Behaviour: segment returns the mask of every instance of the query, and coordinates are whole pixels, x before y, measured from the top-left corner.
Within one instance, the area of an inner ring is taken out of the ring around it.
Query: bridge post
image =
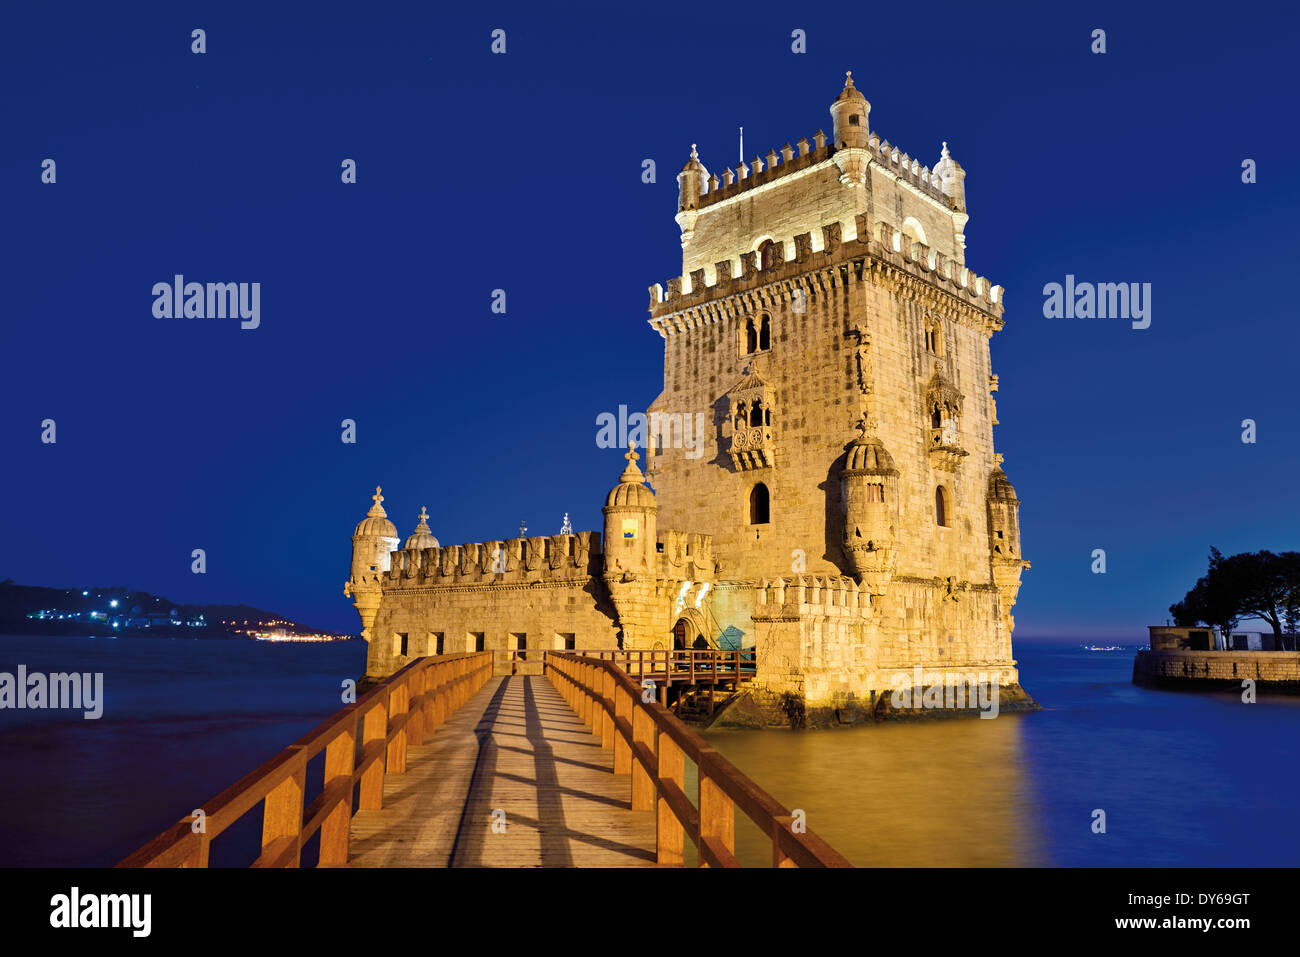
[[[448,716],[446,683],[451,672],[450,668],[444,665],[440,667],[436,677],[433,698],[433,727],[437,728],[445,723]]]
[[[596,672],[594,666],[584,663],[580,665],[580,679],[584,685],[581,694],[581,716],[584,723],[593,733],[597,730],[594,706],[594,698],[591,690],[594,686]]]
[[[361,775],[358,808],[362,810],[380,810],[383,806],[384,755],[381,749],[377,759],[372,762]],[[387,731],[387,704],[381,700],[372,707],[364,716],[362,737],[363,743],[362,755],[369,758],[371,751],[382,747]]]
[[[654,809],[656,792],[653,779],[650,773],[637,758],[638,753],[654,757],[654,722],[648,710],[642,705],[638,703],[633,712],[633,742],[635,750],[631,767],[632,777],[631,810],[636,811],[647,811]]]
[[[303,822],[303,809],[306,771],[304,766],[276,786],[264,799],[263,810],[263,829],[261,846],[263,855],[273,860],[280,857],[280,848],[290,844],[294,847],[286,866],[299,867],[301,848],[298,842]]]
[[[685,831],[665,797],[662,786],[657,796],[657,861],[660,865],[679,866],[684,864],[684,843]],[[658,747],[658,776],[662,784],[674,787],[685,798],[685,763],[684,752],[669,734],[659,730],[657,737]]]
[[[615,735],[613,710],[614,706],[614,678],[612,672],[602,669],[599,676],[601,692],[601,703],[599,711],[602,744],[602,748],[613,748]]]
[[[424,674],[423,692],[424,696],[421,707],[421,735],[432,735],[436,727],[435,719],[434,702],[439,667],[436,662],[425,669]]]
[[[187,857],[180,866],[184,868],[207,868],[209,864],[210,838],[206,833],[200,833],[198,837],[198,841],[192,854]],[[186,821],[192,826],[195,818],[191,815]]]
[[[408,710],[408,728],[407,743],[408,747],[414,747],[422,744],[424,735],[424,718],[425,704],[424,697],[428,679],[429,671],[427,664],[423,664],[408,685],[411,689],[407,706]]]
[[[387,748],[387,773],[397,774],[404,773],[406,769],[407,741],[407,725],[403,724],[395,733]],[[389,697],[389,723],[390,727],[407,715],[409,692],[409,684],[402,684],[391,691]]]
[[[706,759],[714,752],[710,749],[702,749],[698,763],[699,786],[699,818],[701,857],[700,866],[707,867],[703,851],[707,843],[712,842],[718,845],[730,855],[734,852],[734,803],[711,778],[712,763]]]
[[[348,862],[353,793],[351,778],[355,762],[356,731],[354,722],[351,728],[342,733],[326,747],[324,791],[338,786],[342,791],[340,802],[322,823],[318,866],[343,866]]]
[[[632,760],[631,745],[616,724],[614,731],[614,775],[626,775],[632,771]],[[631,694],[620,681],[614,680],[613,685],[616,718],[626,723],[629,732],[632,732],[634,702]]]
[[[772,827],[773,868],[796,868],[799,866],[785,853],[782,843],[783,835],[789,832],[795,820],[793,816],[774,816]]]

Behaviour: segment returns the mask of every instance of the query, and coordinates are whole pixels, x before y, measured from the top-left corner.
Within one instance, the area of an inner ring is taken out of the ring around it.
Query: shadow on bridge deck
[[[602,867],[655,866],[655,812],[631,812],[629,778],[612,774],[613,757],[588,730],[546,678],[517,676],[491,679],[421,746],[410,748],[406,773],[385,776],[383,810],[358,811],[352,821],[350,866],[473,867]],[[494,825],[494,812],[504,811],[504,831]]]

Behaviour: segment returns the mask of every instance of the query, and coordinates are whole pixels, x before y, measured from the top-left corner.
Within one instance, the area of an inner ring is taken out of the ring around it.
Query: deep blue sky
[[[603,497],[623,466],[619,452],[595,447],[596,414],[646,405],[662,388],[662,340],[646,324],[647,287],[680,269],[674,176],[694,141],[711,170],[734,163],[737,125],[745,125],[747,156],[829,127],[828,107],[851,68],[881,135],[931,165],[944,139],[967,172],[967,264],[1006,289],[1006,327],[991,344],[1001,382],[995,438],[1020,497],[1027,571],[1016,612],[1019,636],[1142,637],[1204,570],[1206,551],[1300,548],[1297,488],[1295,224],[1300,213],[1294,103],[1297,14],[1175,15],[1166,4],[784,4],[630,5],[622,12],[569,4],[554,14],[533,3],[456,12],[435,4],[220,4],[8,4],[0,22],[0,209],[4,218],[0,576],[37,584],[125,584],[189,601],[245,601],[326,627],[359,629],[343,594],[352,532],[377,482],[403,536],[427,504],[434,533],[447,544],[558,530],[566,510],[578,528],[600,528]],[[179,272],[196,281],[261,281],[263,325],[153,319],[151,286]],[[1045,320],[1041,288],[1070,272],[1082,280],[1153,283],[1153,325],[1142,332],[1119,320]],[[489,313],[492,289],[508,291],[507,316]],[[358,421],[358,445],[340,443],[342,418]],[[358,184],[339,183],[343,158],[358,161]],[[189,572],[194,547],[207,549],[207,576]],[[43,418],[57,420],[57,445],[39,443]],[[1107,54],[1089,53],[1091,30],[1107,30]],[[1241,419],[1258,421],[1258,444],[1241,443]],[[507,30],[507,55],[488,52],[495,27]],[[190,53],[192,28],[207,30],[208,53]],[[1108,574],[1090,573],[1092,549],[1106,549]],[[57,185],[39,182],[44,158],[57,160]],[[790,52],[792,29],[807,31],[808,54]],[[658,183],[640,182],[642,159],[657,160]],[[1240,182],[1245,157],[1258,161],[1258,184]]]

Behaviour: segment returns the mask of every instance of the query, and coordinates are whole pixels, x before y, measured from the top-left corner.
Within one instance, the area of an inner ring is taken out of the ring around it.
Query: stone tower
[[[662,437],[648,448],[647,470],[665,527],[696,529],[712,537],[721,580],[782,584],[779,597],[788,604],[790,582],[852,579],[862,592],[860,621],[831,641],[812,624],[790,642],[802,665],[791,669],[806,693],[810,674],[822,669],[829,686],[878,689],[886,671],[914,664],[996,663],[1014,684],[1010,612],[1024,567],[1019,551],[1018,506],[994,449],[990,338],[1003,324],[1002,290],[965,268],[965,174],[944,145],[933,171],[882,139],[869,125],[870,105],[849,76],[831,107],[832,137],[821,132],[710,177],[694,148],[678,183],[683,273],[651,291],[651,324],[665,340],[664,390],[648,410],[665,419],[703,410],[709,423],[702,455],[689,456]],[[748,630],[760,645],[768,610],[737,600],[734,607],[714,607],[719,623]]]
[[[830,107],[831,128],[712,175],[693,146],[677,180],[682,273],[651,288],[650,323],[664,342],[664,390],[651,405],[644,475],[635,448],[603,506],[603,534],[563,528],[559,534],[443,546],[431,534],[424,516],[402,550],[377,496],[355,535],[349,584],[369,642],[367,674],[379,678],[429,650],[708,648],[753,651],[753,694],[768,715],[776,702],[802,698],[811,721],[871,711],[917,667],[944,680],[994,682],[1023,702],[1011,647],[1012,616],[1023,569],[1017,499],[995,451],[991,336],[1003,326],[1002,290],[965,267],[965,174],[944,145],[933,171],[882,139],[869,125],[871,106],[849,77]]]

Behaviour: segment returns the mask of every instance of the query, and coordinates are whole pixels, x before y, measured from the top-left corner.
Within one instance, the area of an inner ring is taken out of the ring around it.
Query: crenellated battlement
[[[390,570],[379,579],[385,586],[422,585],[449,585],[463,582],[489,584],[573,579],[599,573],[602,552],[600,532],[586,531],[572,534],[560,534],[417,549],[400,549],[393,552]]]
[[[954,210],[960,208],[953,198],[944,193],[940,176],[937,172],[921,164],[917,159],[909,157],[907,153],[900,153],[896,146],[891,145],[887,140],[881,140],[876,133],[872,131],[867,140],[873,161],[879,163],[900,179],[911,185],[924,194]]]
[[[734,169],[727,167],[721,175],[715,174],[701,180],[699,199],[690,209],[703,210],[780,179],[832,159],[837,150],[821,129],[814,134],[812,143],[802,137],[793,147],[787,142],[779,151],[770,148],[765,157],[757,155],[748,163],[743,161]],[[873,133],[868,138],[870,159],[950,211],[960,209],[959,204],[944,192],[939,174]]]
[[[823,225],[818,233],[804,233],[786,238],[778,237],[771,267],[759,269],[755,252],[740,254],[738,271],[734,260],[725,260],[669,280],[666,287],[657,283],[650,287],[650,324],[663,336],[694,323],[679,314],[733,296],[742,308],[744,298],[767,288],[767,297],[787,301],[801,288],[812,298],[825,286],[835,287],[842,278],[848,281],[861,280],[867,268],[882,275],[892,270],[929,282],[959,301],[981,311],[1000,328],[1003,311],[1002,288],[927,245],[915,241],[897,227],[883,220],[870,225],[866,212],[855,216],[856,238],[843,240],[844,226],[837,221]],[[844,264],[854,262],[859,268],[842,275]]]
[[[855,614],[870,608],[870,593],[861,589],[853,578],[840,576],[797,575],[791,578],[764,579],[755,585],[755,618],[782,617],[812,614],[838,615]]]
[[[787,141],[779,153],[769,149],[766,160],[757,155],[748,163],[741,161],[734,171],[729,166],[719,177],[716,173],[701,183],[701,194],[695,209],[703,209],[717,204],[786,176],[812,167],[831,158],[835,150],[822,131],[818,130],[811,145],[807,138],[800,138],[793,148]]]

